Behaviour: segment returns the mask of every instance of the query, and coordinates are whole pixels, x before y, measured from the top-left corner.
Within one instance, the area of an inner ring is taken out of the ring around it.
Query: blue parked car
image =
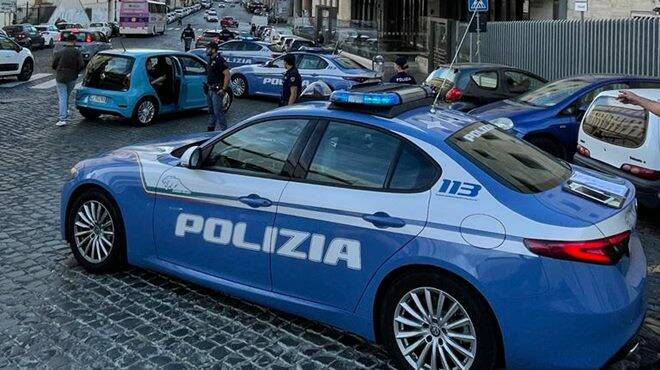
[[[552,82],[521,96],[493,103],[471,110],[469,113],[496,124],[501,128],[509,130],[515,135],[528,141],[551,154],[566,160],[572,158],[576,150],[579,125],[587,109],[594,98],[603,91],[636,88],[660,88],[660,79],[656,78],[619,75],[586,75],[572,77]]]
[[[328,52],[297,52],[293,53],[296,57],[298,70],[303,80],[302,82],[303,88],[316,81],[322,80],[334,90],[348,89],[356,84],[371,82],[377,82],[381,80],[377,73],[365,67],[345,56],[332,54],[331,50]],[[285,71],[283,55],[275,59],[262,64],[237,67],[231,69],[231,85],[234,96],[241,98],[256,95],[275,97],[280,97],[282,89],[282,77]]]
[[[222,43],[219,47],[220,53],[227,62],[230,68],[246,65],[257,64],[262,64],[280,55],[280,53],[275,53],[274,46],[268,43],[260,41],[233,40]],[[208,57],[204,48],[196,48],[189,52],[200,57],[208,61]]]
[[[142,126],[151,124],[158,115],[208,107],[203,87],[206,82],[206,62],[196,56],[182,52],[163,50],[112,50],[98,53],[91,61],[87,67],[82,86],[76,95],[76,107],[85,118],[92,119],[104,114],[116,115],[130,119],[134,124]],[[231,94],[225,94],[225,111],[229,109],[233,98]]]
[[[423,87],[394,85],[368,85],[349,91],[335,91],[328,102],[310,102],[273,110],[250,118],[217,135],[206,133],[123,148],[76,164],[63,188],[61,202],[62,237],[67,240],[78,263],[90,272],[105,272],[129,264],[159,271],[271,307],[323,322],[384,344],[402,369],[572,369],[597,369],[628,352],[645,316],[647,272],[645,254],[635,229],[636,217],[635,187],[628,181],[567,164],[490,124],[452,110],[430,110],[434,94]]]

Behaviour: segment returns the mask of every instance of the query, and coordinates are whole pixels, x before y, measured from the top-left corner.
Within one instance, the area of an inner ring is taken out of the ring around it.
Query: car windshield
[[[561,184],[569,178],[572,172],[569,166],[524,141],[502,131],[492,124],[481,122],[477,122],[460,130],[448,138],[447,142],[468,159],[501,183],[519,192],[531,194],[545,191]]]
[[[349,58],[345,57],[337,57],[333,59],[339,67],[346,69],[365,69],[363,66]]]
[[[130,86],[131,74],[134,62],[133,57],[118,56],[114,55],[98,54],[91,61],[87,68],[84,80],[84,86],[94,88],[116,91],[124,91],[128,90]]]
[[[429,86],[435,91],[442,89],[442,94],[444,94],[453,87],[456,83],[457,78],[458,74],[458,70],[440,67],[434,71],[429,75],[425,81],[425,85]]]
[[[589,85],[591,83],[585,79],[573,78],[556,81],[545,85],[537,89],[522,95],[515,100],[532,105],[542,107],[552,107],[560,103],[573,94]]]
[[[641,146],[645,141],[647,136],[648,120],[648,112],[639,106],[620,103],[615,97],[603,96],[595,100],[584,119],[582,123],[582,127],[585,133],[599,140],[613,145],[630,148],[636,148]]]

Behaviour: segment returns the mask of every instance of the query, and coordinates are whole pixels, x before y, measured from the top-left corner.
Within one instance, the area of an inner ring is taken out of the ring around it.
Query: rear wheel
[[[136,105],[133,113],[132,120],[133,124],[139,126],[147,126],[152,124],[156,117],[158,112],[158,108],[156,102],[151,98],[142,98]]]
[[[73,201],[67,216],[67,236],[74,256],[79,264],[89,272],[100,273],[116,270],[124,265],[125,259],[125,238],[122,220],[119,211],[106,193],[97,189],[91,189],[84,192]]]
[[[497,342],[495,334],[494,320],[480,304],[483,300],[474,292],[456,279],[432,272],[409,273],[396,280],[388,289],[384,296],[378,320],[381,326],[382,339],[389,353],[395,357],[402,369],[429,369],[433,370],[468,369],[491,369],[495,366]]]
[[[33,60],[29,58],[24,61],[21,70],[18,76],[17,77],[19,81],[28,81],[31,77],[33,73],[34,67]]]
[[[226,112],[229,110],[232,104],[233,100],[233,94],[231,90],[231,88],[223,97],[223,111]]]
[[[231,79],[231,88],[233,95],[237,98],[243,98],[247,97],[248,93],[248,85],[247,81],[244,76],[240,75],[234,75]]]
[[[533,137],[527,140],[533,145],[549,154],[550,154],[558,158],[566,160],[566,154],[564,148],[558,143],[554,140],[543,136],[539,136],[537,137]]]
[[[83,108],[79,108],[79,113],[85,118],[89,120],[95,119],[99,117],[100,115],[101,114],[97,111],[91,109]]]

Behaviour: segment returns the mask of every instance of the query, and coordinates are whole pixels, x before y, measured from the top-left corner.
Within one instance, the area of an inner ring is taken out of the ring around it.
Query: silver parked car
[[[112,46],[107,37],[103,32],[82,29],[84,30],[66,30],[61,32],[61,40],[66,40],[70,34],[75,35],[77,40],[74,46],[79,49],[83,55],[83,59],[87,62],[100,51],[112,49]],[[67,41],[58,41],[55,45],[54,51],[57,51],[65,47]]]

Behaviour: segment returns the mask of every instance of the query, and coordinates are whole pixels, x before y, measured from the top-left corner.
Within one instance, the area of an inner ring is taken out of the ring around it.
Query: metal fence
[[[591,73],[618,73],[660,76],[660,18],[639,18],[640,19],[572,20],[527,21],[519,22],[494,22],[488,24],[487,33],[481,34],[480,51],[481,56],[476,55],[476,37],[472,36],[472,42],[465,42],[460,54],[462,62],[469,60],[505,64],[529,70],[549,79],[555,79],[578,74]]]

